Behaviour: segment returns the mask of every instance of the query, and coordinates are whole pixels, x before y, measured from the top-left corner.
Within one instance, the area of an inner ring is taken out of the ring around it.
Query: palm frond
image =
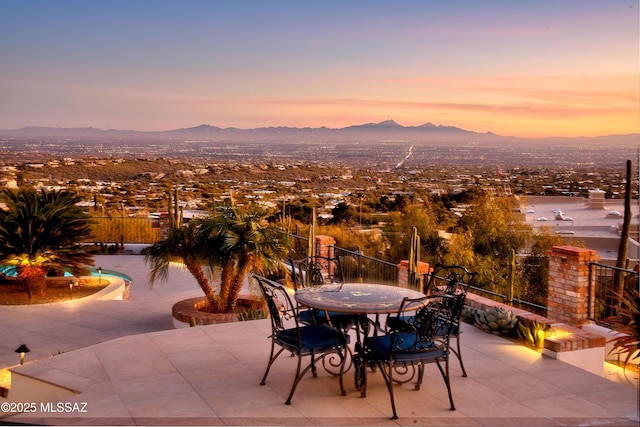
[[[627,287],[621,295],[618,295],[619,300],[619,304],[615,306],[617,314],[604,320],[613,326],[617,334],[611,341],[614,345],[609,353],[626,354],[624,362],[626,364],[632,359],[636,359],[640,357],[640,350],[639,352],[640,341],[639,337],[640,333],[640,292],[636,289]]]

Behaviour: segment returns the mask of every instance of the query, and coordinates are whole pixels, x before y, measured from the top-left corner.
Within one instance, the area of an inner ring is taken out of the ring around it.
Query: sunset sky
[[[327,127],[335,128],[391,119],[407,127],[429,122],[477,131],[527,137],[548,136],[591,136],[640,132],[640,95],[639,0],[597,0],[323,1],[223,1],[135,1],[52,1],[0,0],[0,129],[14,129],[26,126],[93,127],[104,129],[165,130],[208,124],[223,127],[251,128],[268,126]]]

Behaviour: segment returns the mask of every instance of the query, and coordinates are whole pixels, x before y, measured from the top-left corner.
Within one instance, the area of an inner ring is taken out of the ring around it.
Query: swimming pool
[[[99,267],[89,267],[90,272],[90,276],[96,277],[103,276],[115,277],[120,278],[126,281],[130,282],[133,280],[129,276],[123,273],[116,271],[112,270],[108,270],[102,269],[101,272],[98,271]],[[10,277],[17,277],[17,267],[13,266],[0,266],[0,275]],[[70,272],[66,271],[65,270],[64,277],[75,277]]]

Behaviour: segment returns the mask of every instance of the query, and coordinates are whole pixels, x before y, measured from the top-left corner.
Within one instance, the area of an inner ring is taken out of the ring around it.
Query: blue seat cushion
[[[327,315],[325,311],[319,311],[308,309],[310,310],[303,310],[299,312],[299,320],[303,323],[311,325],[312,324],[328,324]],[[329,312],[329,318],[333,326],[342,329],[348,328],[356,323],[356,315],[352,315],[335,312]]]
[[[443,357],[446,351],[444,347],[436,346],[433,342],[423,343],[418,342],[416,333],[396,333],[395,335],[390,334],[379,336],[370,337],[365,340],[365,345],[374,355],[377,360],[388,360],[390,357],[397,362],[408,361],[428,361]]]
[[[298,330],[294,328],[284,330],[277,333],[276,340],[280,342],[283,346],[293,351],[308,352],[318,352],[344,345],[348,342],[348,336],[343,335],[341,331],[328,325],[308,325],[300,327],[301,344],[299,341]]]
[[[397,317],[389,317],[387,320],[387,325],[388,329],[397,331],[402,329],[402,324],[414,322],[415,316],[411,315],[404,315]],[[459,335],[459,324],[450,324],[450,335],[456,336]],[[438,322],[439,329],[437,335],[439,336],[444,335],[446,331],[443,326],[444,322],[441,318]]]

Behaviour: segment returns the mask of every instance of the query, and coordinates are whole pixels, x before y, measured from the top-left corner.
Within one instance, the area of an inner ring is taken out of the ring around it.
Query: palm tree
[[[7,208],[0,211],[0,264],[16,267],[18,280],[25,284],[29,296],[34,290],[41,294],[45,288],[45,276],[49,271],[69,269],[75,276],[88,273],[87,267],[93,264],[93,255],[83,249],[80,241],[91,235],[90,217],[76,204],[82,200],[76,193],[64,191],[51,191],[27,189],[14,190],[4,189],[0,194]]]
[[[210,275],[205,274],[203,267],[209,267],[211,272],[214,266],[208,254],[208,248],[206,240],[200,238],[199,231],[200,224],[199,220],[193,220],[185,227],[174,226],[170,227],[167,237],[151,246],[145,251],[145,261],[151,268],[149,279],[150,285],[159,280],[167,280],[169,267],[173,263],[182,263],[196,280],[208,300],[210,306],[218,306],[218,298],[209,279]]]
[[[212,256],[221,267],[221,288],[220,295],[221,309],[226,312],[233,311],[245,278],[250,271],[261,273],[273,271],[281,260],[286,256],[287,250],[286,235],[268,223],[270,212],[253,203],[247,209],[226,208],[219,214],[203,224],[202,232],[209,237],[215,246]]]
[[[219,214],[204,218],[192,220],[187,226],[173,228],[167,237],[149,248],[145,260],[151,266],[150,279],[151,284],[160,279],[165,279],[171,261],[181,261],[194,277],[205,294],[212,312],[229,313],[234,311],[245,278],[250,271],[261,273],[272,271],[285,256],[287,251],[286,235],[267,221],[271,213],[255,204],[246,208],[232,207],[223,209]],[[212,272],[217,265],[221,270],[219,289],[211,283],[212,274],[205,274],[203,268]]]

